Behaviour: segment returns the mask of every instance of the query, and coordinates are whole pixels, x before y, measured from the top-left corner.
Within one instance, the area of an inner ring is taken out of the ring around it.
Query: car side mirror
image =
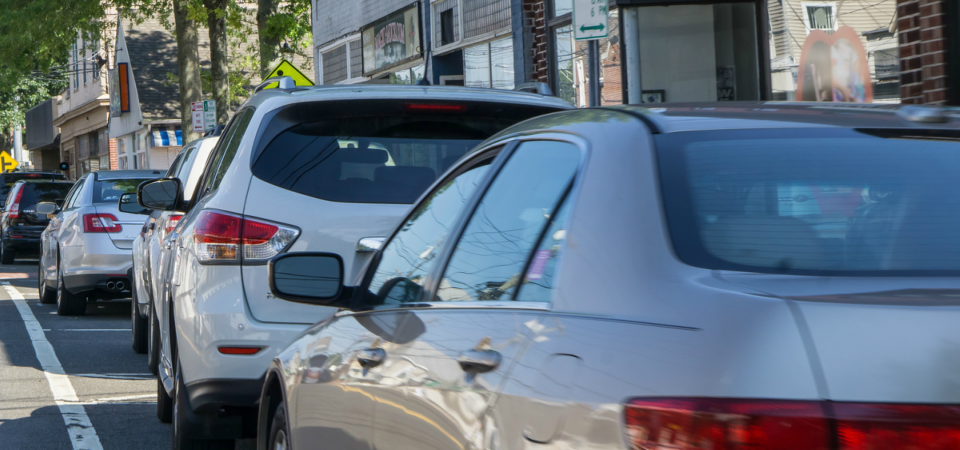
[[[343,300],[349,297],[343,284],[343,261],[339,255],[331,253],[296,252],[278,255],[268,262],[268,275],[270,288],[274,296],[285,300],[297,302],[328,306],[342,306]]]
[[[150,214],[150,210],[138,204],[137,195],[133,193],[125,193],[127,194],[122,194],[118,202],[118,208],[121,212],[133,214]]]
[[[138,186],[137,193],[137,200],[139,205],[150,210],[169,211],[176,211],[179,204],[182,190],[180,180],[175,178],[164,178],[144,182]]]
[[[39,202],[35,208],[35,212],[39,215],[50,215],[58,213],[60,210],[56,203],[50,202]]]

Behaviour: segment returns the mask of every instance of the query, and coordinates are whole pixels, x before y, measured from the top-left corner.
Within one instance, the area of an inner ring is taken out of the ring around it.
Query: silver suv
[[[558,98],[529,93],[448,87],[396,86],[325,86],[312,88],[259,90],[241,107],[222,134],[193,198],[183,198],[180,181],[167,178],[142,185],[139,194],[142,206],[153,209],[187,211],[164,244],[174,248],[171,274],[155,301],[161,337],[158,412],[161,420],[172,418],[174,446],[230,445],[232,439],[254,435],[256,408],[267,367],[274,356],[308,326],[334,314],[334,308],[280,301],[269,292],[267,260],[288,250],[333,252],[343,256],[346,277],[357,275],[387,233],[436,178],[485,139],[522,120],[572,107]]]

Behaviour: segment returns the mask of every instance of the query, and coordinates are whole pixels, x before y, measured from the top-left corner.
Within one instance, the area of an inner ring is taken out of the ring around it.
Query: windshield
[[[97,180],[94,186],[93,199],[93,203],[102,203],[106,202],[115,203],[119,201],[121,195],[127,193],[136,193],[138,185],[151,179],[114,179],[112,180]]]
[[[49,173],[28,173],[7,173],[0,175],[0,177],[3,181],[0,185],[0,203],[2,203],[8,195],[12,187],[17,181],[28,179],[66,180],[65,176],[61,174]]]
[[[24,192],[22,197],[20,206],[21,210],[28,209],[32,209],[37,203],[44,202],[52,202],[61,206],[66,195],[74,184],[62,182],[60,183],[26,183],[24,186]]]
[[[851,130],[739,130],[666,134],[657,137],[664,201],[673,244],[681,260],[691,265],[712,269],[775,273],[835,275],[960,275],[960,200],[956,170],[960,165],[960,144],[950,138],[927,139],[908,136],[883,137]]]

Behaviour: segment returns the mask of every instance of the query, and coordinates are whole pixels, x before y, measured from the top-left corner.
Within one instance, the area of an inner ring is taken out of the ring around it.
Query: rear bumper
[[[116,294],[118,298],[122,298],[129,297],[132,284],[129,272],[123,274],[115,272],[108,274],[100,274],[96,273],[92,274],[65,275],[63,280],[65,288],[70,292],[74,294],[91,291],[100,291],[111,294]],[[122,287],[117,288],[116,283],[123,283]]]
[[[2,244],[7,248],[14,249],[30,250],[39,252],[41,241],[41,235],[45,227],[39,226],[9,226],[4,231]]]

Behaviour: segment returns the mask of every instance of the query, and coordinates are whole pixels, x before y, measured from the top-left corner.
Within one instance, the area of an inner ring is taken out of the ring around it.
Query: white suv
[[[232,439],[256,436],[256,409],[266,370],[272,358],[309,325],[333,315],[335,308],[278,300],[270,292],[267,261],[285,251],[332,252],[343,256],[344,277],[354,278],[386,234],[437,177],[480,142],[507,127],[531,117],[572,107],[558,98],[529,93],[450,87],[360,85],[293,88],[291,80],[281,79],[281,89],[259,90],[240,108],[222,134],[193,198],[184,199],[178,179],[157,180],[141,186],[138,195],[144,208],[187,211],[165,242],[173,249],[172,267],[155,301],[161,336],[158,413],[161,419],[172,419],[174,448],[232,447]]]

